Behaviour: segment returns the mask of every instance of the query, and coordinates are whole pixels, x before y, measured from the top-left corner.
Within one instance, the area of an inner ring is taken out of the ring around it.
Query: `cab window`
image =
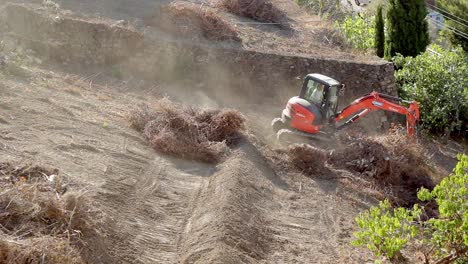
[[[303,98],[311,102],[320,106],[323,100],[324,92],[324,85],[320,83],[316,82],[312,80],[308,80],[306,91]]]
[[[329,97],[328,108],[327,118],[331,117],[335,114],[336,114],[338,103],[338,90],[339,86],[331,86],[329,89],[329,94],[328,99]]]

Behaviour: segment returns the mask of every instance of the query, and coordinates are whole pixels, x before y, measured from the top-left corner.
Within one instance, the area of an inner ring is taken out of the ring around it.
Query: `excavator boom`
[[[415,133],[416,125],[420,117],[419,107],[416,101],[406,101],[400,98],[383,94],[376,92],[372,92],[356,100],[337,114],[334,121],[339,122],[345,119],[349,118],[346,122],[336,128],[339,130],[367,115],[370,111],[377,110],[384,110],[406,115],[408,135],[413,139]],[[406,103],[410,106],[408,107],[403,106],[402,103]],[[350,115],[354,115],[350,119]]]

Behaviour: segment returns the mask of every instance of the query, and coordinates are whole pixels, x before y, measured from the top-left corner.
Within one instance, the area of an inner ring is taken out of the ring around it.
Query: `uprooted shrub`
[[[222,18],[214,11],[208,7],[204,7],[200,5],[183,2],[175,2],[161,7],[160,15],[154,24],[169,32],[187,36],[201,36],[207,39],[219,41],[227,40],[229,41],[240,42],[241,40],[236,29]]]
[[[418,202],[417,195],[417,190],[422,187],[432,189],[435,185],[430,176],[431,171],[422,149],[418,144],[410,142],[406,135],[393,134],[378,137],[342,138],[344,147],[333,152],[328,161],[335,166],[343,168],[356,172],[362,177],[373,181],[386,195],[391,201],[405,207],[410,206]]]
[[[130,114],[130,120],[133,128],[141,132],[155,150],[178,157],[202,161],[212,163],[217,162],[222,159],[229,150],[228,146],[232,145],[239,138],[240,134],[244,127],[245,118],[237,111],[233,110],[204,110],[187,107],[172,102],[166,99],[162,99],[155,103],[154,108],[150,108],[147,106],[141,106]]]
[[[434,184],[430,176],[431,170],[421,147],[417,144],[409,142],[406,135],[390,134],[385,136],[375,137],[356,137],[342,136],[339,140],[342,146],[328,152],[305,144],[299,145],[293,145],[288,148],[288,158],[291,164],[306,175],[314,177],[328,173],[330,168],[343,169],[352,172],[371,186],[375,186],[382,194],[393,202],[401,206],[410,206],[418,202],[417,195],[417,190],[422,187],[432,189]]]
[[[59,175],[57,170],[53,170],[38,166],[15,166],[9,163],[0,162],[0,222],[1,226],[0,233],[0,263],[85,263],[80,254],[83,244],[82,236],[88,234],[95,234],[100,217],[98,211],[91,209],[89,201],[80,194],[68,191],[63,179]]]
[[[279,26],[285,28],[289,28],[288,18],[286,13],[279,9],[268,0],[221,0],[221,6],[225,8],[230,12],[234,14],[252,19],[261,22],[274,23],[278,23]]]
[[[325,174],[330,171],[325,165],[328,158],[328,153],[325,151],[311,146],[306,144],[294,144],[288,147],[287,153],[289,161],[299,170],[307,175],[313,176]]]

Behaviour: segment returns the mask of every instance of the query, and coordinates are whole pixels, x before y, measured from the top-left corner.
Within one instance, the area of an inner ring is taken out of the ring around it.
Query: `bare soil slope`
[[[315,182],[304,176],[294,174],[290,177],[277,172],[258,149],[245,138],[226,160],[218,165],[208,165],[161,156],[153,151],[138,132],[131,128],[126,116],[130,109],[141,102],[150,103],[152,96],[117,82],[94,75],[82,76],[69,75],[34,66],[18,65],[12,62],[0,75],[0,143],[2,160],[23,161],[59,165],[63,173],[84,184],[93,194],[96,202],[109,219],[105,249],[91,253],[88,259],[108,263],[172,263],[181,261],[187,263],[238,263],[240,258],[244,263],[283,263],[287,261],[332,263],[341,258],[361,259],[348,246],[353,217],[358,211],[335,195],[337,188],[333,183],[319,180]],[[98,85],[106,80],[114,88]]]
[[[80,71],[65,66],[47,65],[29,51],[18,47],[15,53],[8,53],[0,58],[0,161],[30,162],[59,167],[64,174],[88,189],[99,208],[107,218],[104,241],[101,248],[87,253],[86,260],[91,263],[351,263],[364,263],[370,259],[366,253],[349,245],[354,227],[354,218],[361,209],[376,201],[375,197],[349,187],[360,187],[358,178],[346,169],[329,169],[307,176],[299,171],[290,170],[270,147],[269,122],[273,116],[265,106],[257,103],[264,98],[247,98],[240,103],[223,90],[218,102],[206,95],[206,91],[220,91],[216,87],[202,88],[195,86],[172,86],[130,78],[126,81],[116,80],[119,74],[108,68],[83,71],[83,64]],[[249,131],[237,144],[231,146],[230,154],[213,165],[173,158],[157,153],[150,147],[142,134],[130,127],[128,114],[140,104],[150,104],[161,97],[165,93],[171,94],[174,100],[199,106],[228,105],[238,107],[248,117]],[[108,1],[98,1],[83,5],[83,12],[103,3],[103,10],[131,15],[149,6],[150,1],[141,1],[131,9],[119,10],[105,8]],[[122,4],[132,5],[127,1],[116,1],[115,9],[122,8]],[[358,184],[347,184],[351,180]]]

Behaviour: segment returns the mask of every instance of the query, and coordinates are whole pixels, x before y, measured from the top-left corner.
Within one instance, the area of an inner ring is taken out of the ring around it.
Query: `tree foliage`
[[[380,57],[384,56],[385,41],[384,22],[382,12],[382,7],[380,4],[377,8],[377,10],[375,18],[375,43],[376,55]]]
[[[369,17],[367,18],[359,16],[348,16],[341,22],[336,22],[335,25],[343,34],[349,44],[353,47],[357,49],[364,50],[368,50],[374,47],[374,40],[375,30],[374,21],[375,23],[374,17]]]
[[[423,245],[422,249],[427,263],[468,263],[468,155],[460,154],[458,163],[453,174],[443,179],[432,191],[422,188],[418,193],[418,197],[423,201],[435,200],[438,206],[439,216],[423,222],[420,217],[422,211],[420,207],[416,205],[412,209],[398,208],[392,208],[388,201],[381,202],[380,205],[362,213],[356,219],[359,229],[355,234],[356,240],[352,243],[357,246],[366,246],[378,256],[384,256],[390,259],[394,259],[408,243],[412,242]]]
[[[438,12],[449,18],[445,20],[446,25],[457,30],[457,33],[461,32],[468,35],[468,5],[466,0],[438,0],[436,3],[437,7],[447,12]],[[452,44],[457,45],[461,45],[465,51],[468,51],[468,38],[461,36],[463,34],[457,34],[452,30],[446,29],[444,33],[448,36],[448,38]]]
[[[468,117],[468,57],[461,48],[447,51],[435,45],[429,47],[433,51],[428,51],[414,58],[410,57],[405,58],[398,56],[394,58],[395,62],[401,69],[396,72],[396,78],[401,86],[401,97],[406,99],[419,101],[421,113],[421,120],[423,127],[437,134],[458,132],[462,134],[467,129]]]
[[[391,259],[399,258],[402,248],[408,243],[409,239],[414,238],[418,233],[418,228],[411,223],[419,218],[422,212],[418,205],[414,206],[413,210],[409,210],[404,208],[393,208],[388,200],[383,200],[378,207],[373,207],[359,215],[356,221],[361,231],[354,234],[357,239],[352,242],[354,246],[365,246],[378,256],[385,256]]]
[[[386,14],[387,22],[387,34],[385,52],[385,57],[390,58],[399,53],[406,57],[407,56],[416,56],[423,52],[429,43],[429,37],[427,21],[425,20],[427,13],[424,0],[413,0],[409,1],[405,0],[389,0]]]
[[[455,168],[453,175],[442,180],[442,182],[431,191],[423,188],[418,192],[418,198],[423,201],[435,199],[438,205],[439,213],[439,218],[430,219],[424,226],[430,237],[427,243],[432,245],[435,249],[433,253],[437,257],[449,260],[462,259],[468,261],[468,155],[459,155],[459,162]]]

